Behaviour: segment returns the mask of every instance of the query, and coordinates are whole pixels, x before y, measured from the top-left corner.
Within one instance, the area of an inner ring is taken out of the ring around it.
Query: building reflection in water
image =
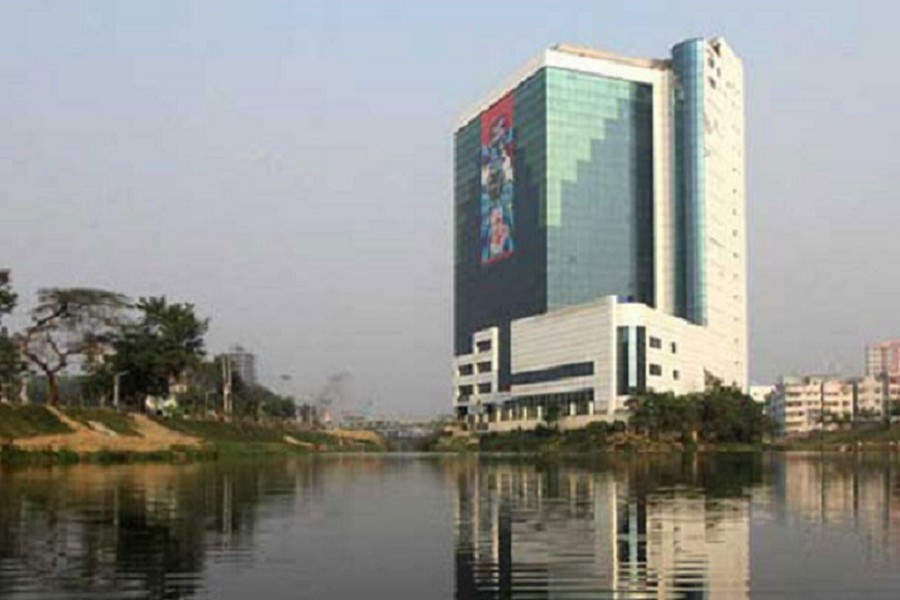
[[[861,597],[861,590],[897,590],[900,583],[900,512],[897,458],[883,455],[835,456],[760,455],[613,457],[601,463],[556,465],[521,461],[510,463],[455,457],[339,457],[258,464],[137,465],[0,471],[0,598],[116,597],[169,598],[204,596],[243,598],[247,589],[235,585],[250,576],[273,597],[353,597],[332,592],[405,590],[414,579],[421,597],[450,597],[454,584],[457,598],[688,598],[729,599],[782,590],[785,598],[812,587],[833,594],[837,585],[846,597]]]
[[[749,595],[750,496],[742,493],[734,497],[712,497],[692,485],[701,480],[694,463],[685,466],[694,473],[685,480],[684,465],[676,465],[680,473],[668,485],[660,473],[641,472],[640,468],[597,470],[501,464],[487,465],[470,462],[458,471],[456,528],[456,580],[458,598],[573,598],[590,597],[747,599]]]
[[[823,530],[840,527],[853,532],[868,561],[895,564],[900,558],[900,475],[897,458],[891,454],[872,453],[854,455],[788,455],[772,464],[769,496],[756,503],[772,514],[779,524],[789,527],[800,523],[817,527]]]
[[[845,583],[851,589],[880,589],[900,582],[883,580],[900,565],[900,475],[897,457],[883,454],[833,455],[791,455],[658,458],[617,461],[591,468],[468,462],[456,467],[456,589],[458,598],[567,598],[592,597],[733,599],[750,597],[754,579],[776,589],[830,580],[829,564],[850,559],[859,565],[856,577],[870,571],[879,575]],[[821,547],[823,533],[840,536],[843,548]],[[770,546],[773,528],[792,533],[777,540],[801,546]],[[769,533],[757,539],[753,566],[750,561],[753,524]],[[788,557],[793,568],[810,569],[808,574],[775,567]],[[801,557],[779,554],[792,551],[806,553]]]

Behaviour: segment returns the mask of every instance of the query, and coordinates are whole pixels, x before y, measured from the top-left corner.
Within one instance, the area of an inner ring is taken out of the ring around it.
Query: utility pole
[[[230,357],[224,354],[222,358],[223,380],[223,409],[226,415],[230,417],[232,410],[232,371]]]
[[[120,380],[122,376],[128,372],[126,371],[121,371],[114,374],[113,399],[113,404],[115,409],[119,411],[120,405],[119,406],[120,391]]]
[[[27,370],[22,373],[20,381],[19,396],[19,401],[22,406],[29,404],[28,386],[30,382],[30,377]]]

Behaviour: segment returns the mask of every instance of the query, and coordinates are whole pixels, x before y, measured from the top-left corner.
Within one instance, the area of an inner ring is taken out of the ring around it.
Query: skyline
[[[289,372],[304,391],[315,392],[334,372],[353,372],[358,401],[373,399],[382,412],[425,414],[445,409],[452,388],[447,371],[451,351],[452,251],[451,149],[453,123],[460,112],[488,91],[497,80],[555,42],[573,42],[634,56],[666,56],[672,41],[698,35],[724,35],[745,60],[747,85],[751,380],[768,383],[779,374],[821,370],[831,362],[847,373],[861,372],[865,343],[892,336],[891,298],[889,234],[900,208],[890,204],[890,142],[900,123],[888,110],[900,97],[897,82],[871,75],[886,70],[886,20],[834,4],[828,15],[815,3],[755,12],[763,26],[694,2],[690,8],[653,11],[622,5],[595,7],[581,20],[575,2],[553,3],[552,20],[541,19],[551,5],[519,7],[515,13],[470,4],[388,11],[363,6],[243,5],[228,13],[173,3],[145,7],[120,4],[97,10],[53,2],[5,9],[0,75],[13,89],[0,103],[8,134],[0,144],[6,222],[13,232],[0,255],[26,308],[38,287],[73,284],[105,287],[134,296],[165,293],[173,300],[194,302],[202,315],[211,317],[210,350],[221,351],[239,341],[259,355],[262,379],[268,383]],[[369,68],[360,49],[378,47],[378,69]],[[393,365],[401,355],[411,377],[397,377]],[[870,213],[858,210],[854,192],[869,199]],[[497,22],[507,37],[490,37]],[[467,42],[476,32],[486,47]],[[839,31],[852,36],[836,46]]]

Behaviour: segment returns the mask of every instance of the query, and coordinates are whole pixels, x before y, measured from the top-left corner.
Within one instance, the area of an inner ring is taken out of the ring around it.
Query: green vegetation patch
[[[72,433],[71,429],[56,416],[53,412],[42,406],[35,405],[21,406],[0,405],[0,443],[4,440],[31,437],[43,435]]]
[[[579,454],[598,452],[607,452],[614,449],[620,449],[634,441],[626,434],[626,426],[624,422],[609,423],[597,422],[580,429],[561,431],[541,425],[532,430],[519,430],[503,433],[482,434],[478,439],[478,450],[482,452],[541,453],[556,453]]]
[[[895,424],[889,427],[879,424],[872,424],[866,427],[841,431],[821,432],[813,432],[804,437],[791,439],[778,442],[775,447],[779,449],[794,450],[839,450],[856,448],[858,443],[862,449],[879,449],[900,443],[900,425]]]
[[[139,437],[140,434],[134,421],[130,416],[111,409],[97,408],[69,408],[64,411],[67,416],[89,427],[91,422],[99,423],[117,434],[124,436]]]

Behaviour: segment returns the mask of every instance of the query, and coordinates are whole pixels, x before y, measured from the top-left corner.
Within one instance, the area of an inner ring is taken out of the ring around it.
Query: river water
[[[441,456],[328,456],[261,463],[168,465],[84,466],[0,471],[0,598],[30,599],[103,598],[329,599],[352,598],[593,598],[837,598],[900,598],[900,463],[888,456],[745,455],[640,457],[557,463]]]

